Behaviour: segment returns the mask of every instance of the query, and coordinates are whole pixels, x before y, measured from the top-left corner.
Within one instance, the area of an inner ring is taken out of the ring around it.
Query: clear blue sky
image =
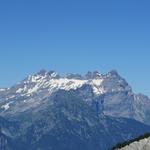
[[[8,87],[23,79],[26,75],[34,73],[43,68],[51,70],[55,70],[63,74],[68,72],[79,73],[84,73],[90,70],[98,70],[104,73],[112,69],[117,69],[120,74],[132,85],[134,91],[143,93],[150,96],[150,0],[1,0],[0,3],[0,87]]]

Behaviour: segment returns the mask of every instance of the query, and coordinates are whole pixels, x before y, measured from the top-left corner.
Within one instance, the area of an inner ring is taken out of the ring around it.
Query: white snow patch
[[[6,89],[0,89],[0,92],[6,91]]]
[[[15,97],[15,95],[14,95],[7,97],[7,99],[11,99]]]
[[[11,102],[7,103],[6,104],[1,106],[1,108],[5,108],[3,109],[7,110],[11,107],[10,106],[9,107],[10,103]]]
[[[51,89],[62,89],[67,90],[80,88],[83,84],[87,83],[87,80],[80,80],[72,79],[62,78],[60,79],[54,79],[50,80],[49,85]]]
[[[100,86],[103,80],[104,79],[93,79],[92,82],[92,84],[96,86]]]
[[[31,94],[35,92],[40,88],[38,87],[40,86],[36,85],[32,88],[28,89],[28,94]]]
[[[19,88],[16,92],[17,93],[22,93],[23,92],[23,88]]]
[[[25,84],[23,88],[20,88],[15,92],[18,93],[28,96],[32,95],[34,93],[38,92],[40,90],[47,89],[49,91],[49,95],[50,94],[57,90],[61,89],[65,90],[69,90],[73,89],[76,90],[76,89],[81,87],[85,84],[88,84],[92,86],[93,87],[93,91],[96,95],[100,95],[100,94],[104,93],[104,89],[101,86],[103,79],[84,80],[85,79],[75,79],[61,78],[57,79],[51,78],[52,76],[54,77],[58,74],[56,73],[52,73],[51,77],[49,79],[46,75],[44,76],[37,75],[35,76],[28,76],[29,84],[32,83],[30,87],[30,88],[26,86],[29,86]]]
[[[52,78],[56,77],[58,74],[55,72],[54,71],[51,75]]]
[[[101,88],[101,85],[103,81],[103,79],[93,79],[90,84],[93,86],[93,92],[98,95],[102,94],[103,92],[104,94],[104,90],[102,86]]]

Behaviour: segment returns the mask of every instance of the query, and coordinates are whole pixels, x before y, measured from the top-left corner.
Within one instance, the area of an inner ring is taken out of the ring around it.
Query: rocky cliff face
[[[43,70],[36,74],[28,76],[27,78],[10,88],[0,90],[0,116],[7,119],[7,125],[2,125],[3,134],[12,140],[5,143],[10,143],[12,149],[21,150],[19,149],[25,150],[29,148],[32,150],[40,149],[49,150],[49,149],[56,150],[60,149],[63,150],[81,150],[85,149],[90,150],[105,150],[120,142],[134,138],[146,132],[150,132],[150,118],[149,111],[150,101],[148,97],[141,95],[137,95],[133,93],[131,88],[128,84],[116,71],[112,71],[104,75],[96,71],[94,72],[88,72],[87,75],[83,76],[76,74],[69,74],[62,77],[57,73],[53,71],[47,71]],[[2,118],[2,124],[5,122]]]

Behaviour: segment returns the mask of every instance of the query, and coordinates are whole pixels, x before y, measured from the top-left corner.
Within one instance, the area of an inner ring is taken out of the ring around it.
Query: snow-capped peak
[[[33,75],[29,75],[29,76],[19,83],[3,92],[0,92],[1,106],[4,110],[8,111],[15,104],[22,103],[19,105],[26,107],[35,106],[39,105],[43,99],[53,96],[53,93],[58,92],[61,90],[67,90],[65,91],[73,90],[77,90],[74,92],[80,93],[87,96],[83,97],[88,101],[91,101],[99,99],[100,103],[103,103],[104,114],[112,116],[124,117],[131,118],[131,117],[139,121],[144,122],[147,118],[147,114],[149,114],[150,101],[148,97],[137,95],[133,93],[131,88],[128,84],[116,71],[112,71],[106,74],[102,74],[96,71],[92,72],[88,72],[85,76],[78,74],[69,74],[61,76],[54,71],[50,71],[42,70],[38,73]],[[8,103],[11,101],[13,103]]]
[[[91,85],[95,94],[95,95],[99,95],[109,91],[111,92],[118,91],[126,90],[130,90],[127,83],[121,78],[115,78],[115,80],[111,81],[111,77],[114,76],[120,76],[115,72],[114,71],[108,74],[112,76],[110,76],[101,74],[97,71],[92,72],[88,72],[85,76],[83,76],[79,74],[68,74],[64,76],[60,76],[59,74],[54,71],[50,71],[42,70],[40,72],[34,75],[30,75],[24,80],[20,84],[19,88],[16,89],[16,93],[23,95],[29,96],[40,91],[48,91],[49,93],[50,94],[60,89],[66,90],[77,89],[81,87],[86,84]],[[112,84],[109,83],[113,82],[113,84]],[[111,85],[112,85],[114,86],[112,87]]]
[[[0,88],[0,92],[6,91],[6,89],[2,88]]]
[[[86,87],[86,88],[90,86],[93,93],[95,97],[99,97],[100,95],[113,92],[113,93],[118,92],[130,91],[131,89],[130,87],[125,80],[118,76],[108,76],[108,74],[105,75],[101,74],[97,71],[92,72],[88,72],[85,76],[83,76],[79,74],[69,74],[62,76],[61,76],[57,73],[54,71],[50,71],[42,70],[36,74],[32,75],[30,75],[22,81],[17,84],[11,88],[7,89],[7,93],[3,92],[1,92],[5,98],[6,102],[2,103],[1,108],[8,110],[12,104],[13,103],[9,103],[9,102],[19,98],[23,99],[23,103],[27,103],[26,99],[29,99],[28,102],[32,101],[32,105],[36,105],[36,103],[39,103],[37,99],[42,99],[52,95],[53,93],[58,91],[61,90],[67,90],[65,91],[73,90],[82,89],[82,87]],[[84,86],[87,85],[89,86]],[[5,96],[6,93],[6,98]]]
[[[42,90],[48,90],[50,94],[57,90],[61,89],[65,90],[69,90],[74,89],[74,90],[81,87],[85,84],[88,84],[92,86],[95,93],[96,94],[102,94],[104,92],[103,88],[100,87],[103,80],[104,79],[95,79],[88,81],[90,80],[83,79],[69,78],[65,77],[57,78],[50,78],[53,76],[38,76],[33,75],[35,76],[30,76],[29,75],[28,80],[24,81],[23,87],[21,84],[21,87],[18,89],[17,89],[16,93],[20,93],[21,94],[30,96],[30,95]],[[56,77],[56,74],[53,74],[54,77]]]

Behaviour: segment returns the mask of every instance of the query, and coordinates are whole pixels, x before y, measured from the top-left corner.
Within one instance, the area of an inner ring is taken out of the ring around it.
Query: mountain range
[[[113,70],[106,74],[102,74],[97,71],[89,72],[83,76],[79,74],[67,74],[63,76],[60,75],[54,71],[42,70],[34,75],[30,75],[20,82],[9,88],[0,88],[0,149],[5,150],[58,150],[102,150],[107,150],[109,149],[118,143],[135,138],[147,132],[150,132],[150,99],[146,96],[142,94],[135,94],[132,90],[131,86],[127,83],[127,81],[120,76],[117,71]]]

